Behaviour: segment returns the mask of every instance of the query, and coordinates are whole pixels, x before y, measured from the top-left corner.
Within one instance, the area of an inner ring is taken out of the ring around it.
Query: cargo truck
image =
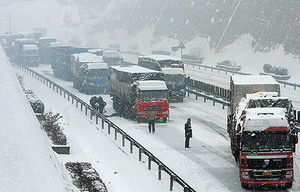
[[[81,92],[83,92],[87,94],[95,94],[104,93],[108,92],[108,68],[107,64],[103,62],[103,60],[102,56],[98,56],[91,53],[82,53],[78,54],[73,54],[71,60],[71,68],[73,76],[73,87],[77,89]]]
[[[51,62],[51,53],[50,55],[51,49],[50,51],[51,47],[51,42],[56,42],[56,39],[52,37],[41,37],[38,42],[39,52],[40,60],[41,64],[50,64]]]
[[[169,111],[168,90],[166,85],[164,81],[164,73],[137,66],[112,66],[110,69],[110,94],[112,98],[113,102],[113,106],[115,110],[125,117],[135,119],[140,122],[147,118],[149,111],[154,111],[156,114],[158,119],[160,119],[164,122],[166,122],[169,115]]]
[[[294,178],[293,161],[293,152],[295,152],[295,146],[298,141],[298,138],[295,127],[295,112],[293,108],[292,103],[288,98],[280,96],[280,85],[270,76],[242,76],[236,75],[231,78],[230,84],[231,94],[231,105],[228,109],[227,128],[231,142],[231,150],[239,166],[241,185],[244,189],[255,185],[281,185],[291,189]]]
[[[146,56],[140,56],[138,60],[138,65],[146,68],[154,70],[161,71],[165,74],[165,81],[170,92],[169,93],[169,98],[170,102],[183,102],[183,101],[185,94],[185,89],[186,87],[184,77],[184,65],[182,60],[178,58],[173,57],[164,55],[150,55]]]

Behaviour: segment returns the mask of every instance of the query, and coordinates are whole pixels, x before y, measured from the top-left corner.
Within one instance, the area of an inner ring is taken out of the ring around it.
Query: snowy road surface
[[[154,135],[148,133],[146,123],[139,124],[131,120],[127,120],[119,117],[113,117],[109,118],[118,125],[165,163],[187,182],[198,191],[206,190],[204,191],[244,191],[240,186],[238,175],[238,168],[235,163],[230,151],[229,140],[226,131],[226,109],[222,109],[218,104],[214,108],[210,102],[204,103],[202,99],[196,100],[192,97],[185,99],[184,103],[171,105],[170,110],[171,117],[167,124],[158,124]],[[82,99],[88,102],[91,97],[80,93],[72,87],[72,83],[64,81],[59,79],[53,78],[51,68],[45,65],[34,69],[45,75],[78,96]],[[183,126],[187,117],[192,117],[193,137],[191,144],[192,149],[186,149],[183,147],[184,139],[184,133]],[[107,108],[108,114],[113,114],[112,103],[107,94],[103,96],[108,105]],[[300,190],[300,186],[297,180],[293,188],[294,191]],[[296,177],[299,176],[299,171],[296,166]],[[295,163],[297,167],[299,160],[297,156]]]

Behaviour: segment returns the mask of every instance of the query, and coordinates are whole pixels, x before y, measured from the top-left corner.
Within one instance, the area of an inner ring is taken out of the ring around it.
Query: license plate
[[[272,176],[272,172],[263,172],[263,176]]]

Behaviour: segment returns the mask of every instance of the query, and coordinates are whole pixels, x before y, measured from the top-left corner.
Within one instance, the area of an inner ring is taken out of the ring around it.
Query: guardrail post
[[[296,83],[294,83],[294,90],[296,90]]]
[[[96,124],[98,124],[98,115],[96,113]]]
[[[85,114],[87,117],[87,108],[88,108],[86,104],[85,106]]]
[[[170,177],[170,191],[173,191],[173,185],[175,178],[174,174],[173,176],[172,174]]]
[[[90,110],[90,120],[92,120],[93,112],[94,111]]]
[[[196,95],[196,101],[198,98],[197,93]]]
[[[142,157],[143,149],[141,148],[139,148],[139,161],[142,161]]]
[[[162,166],[160,163],[158,166],[158,180],[161,180],[161,176]]]
[[[53,83],[52,85],[53,91],[55,91],[55,87]]]
[[[115,131],[115,138],[113,139],[117,140],[117,132],[118,132],[116,128]],[[109,135],[110,133],[110,126],[108,127],[109,131]]]
[[[56,87],[56,91],[58,94],[58,87]]]
[[[72,105],[74,103],[74,99],[72,95]]]
[[[206,98],[204,96],[204,102],[206,102]]]
[[[190,192],[190,191],[189,187],[185,186],[184,188],[184,192]]]
[[[102,129],[104,129],[104,118],[102,118]]]
[[[225,109],[225,105],[223,103],[222,108],[223,109]]]
[[[62,95],[62,90],[60,88],[60,95]]]
[[[81,101],[80,105],[81,103],[81,112],[83,109],[83,103]]]
[[[152,156],[149,156],[148,159],[148,170],[151,170],[151,166]]]
[[[213,101],[213,106],[215,106],[215,101]]]
[[[130,153],[133,153],[133,143],[134,142],[130,141]]]
[[[78,99],[76,99],[76,108],[78,108]]]
[[[126,137],[123,133],[122,138],[122,145],[124,148],[125,144],[125,137]]]

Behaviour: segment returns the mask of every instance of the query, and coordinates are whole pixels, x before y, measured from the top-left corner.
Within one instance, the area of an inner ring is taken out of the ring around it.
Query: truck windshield
[[[104,77],[108,77],[108,70],[107,69],[104,69],[100,70],[89,70],[88,72],[88,76],[91,77],[97,77],[98,76],[104,78]]]
[[[291,111],[293,107],[291,101],[288,99],[255,99],[249,101],[249,105],[248,108],[258,108],[271,107],[286,108],[288,112]]]
[[[262,132],[244,132],[242,136],[242,141],[241,143],[242,151],[269,151],[278,149],[287,150],[291,150],[291,143],[289,133],[286,131],[279,131],[273,132],[269,131],[266,131]]]
[[[146,90],[148,91],[140,91],[140,100],[143,101],[166,101],[167,99],[167,91],[161,90],[148,90],[150,91]]]
[[[184,81],[184,76],[180,74],[165,74],[165,78],[166,82],[183,83]]]

